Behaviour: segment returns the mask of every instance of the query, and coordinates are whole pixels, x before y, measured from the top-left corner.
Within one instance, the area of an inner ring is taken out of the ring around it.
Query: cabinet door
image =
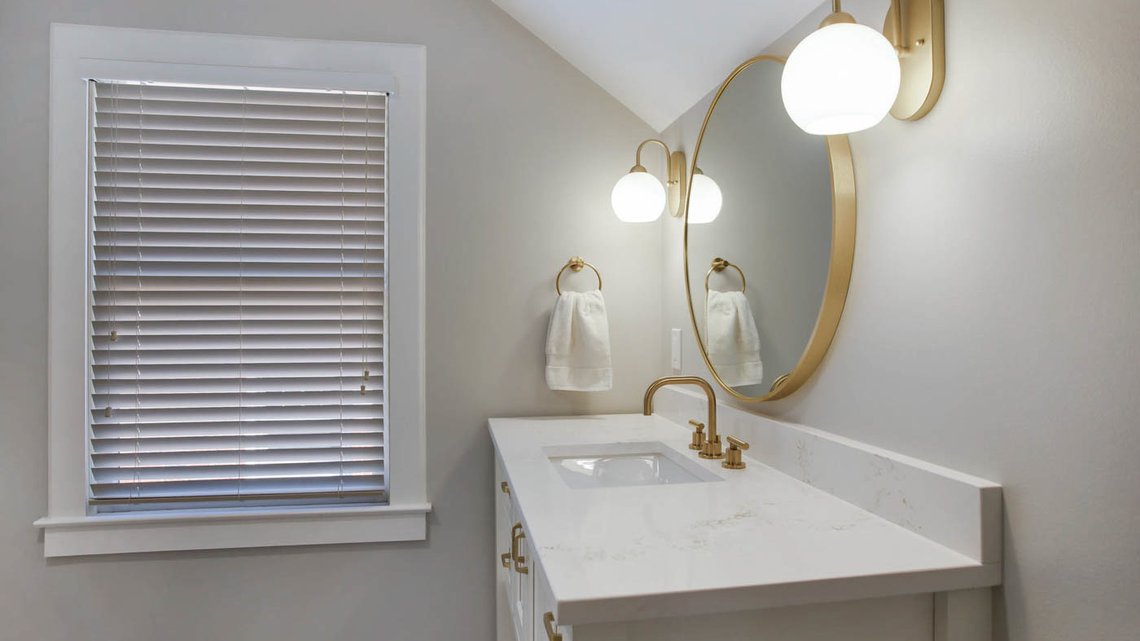
[[[498,641],[517,641],[512,608],[514,604],[512,573],[514,573],[510,555],[511,547],[511,531],[513,511],[512,498],[501,463],[496,454],[495,461],[495,538],[494,561],[496,569],[496,624]]]
[[[532,566],[534,592],[533,601],[533,641],[555,641],[550,633],[561,634],[561,641],[573,641],[573,636],[571,628],[567,626],[559,626],[555,617],[555,602],[543,570],[540,564],[536,561]]]

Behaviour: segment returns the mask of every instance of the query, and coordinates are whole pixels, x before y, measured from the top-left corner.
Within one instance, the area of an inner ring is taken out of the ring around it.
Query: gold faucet
[[[714,390],[708,382],[702,378],[693,376],[671,376],[658,379],[649,385],[645,393],[643,405],[643,415],[650,416],[653,412],[653,399],[655,394],[659,389],[668,385],[694,385],[701,388],[705,392],[708,402],[707,424],[708,434],[699,453],[700,457],[708,459],[720,459],[724,457],[720,437],[717,431],[716,406],[716,399]]]

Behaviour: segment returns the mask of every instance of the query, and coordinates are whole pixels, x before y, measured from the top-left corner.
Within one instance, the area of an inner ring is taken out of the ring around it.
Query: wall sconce
[[[658,220],[667,203],[672,216],[679,216],[683,211],[683,199],[686,187],[685,176],[685,154],[680,151],[671,152],[663,140],[649,139],[642,142],[637,148],[634,167],[614,185],[611,195],[611,204],[617,217],[624,222],[650,222]],[[667,189],[641,165],[640,157],[645,145],[655,143],[663,148],[667,156],[668,170]]]
[[[944,0],[892,0],[883,33],[856,23],[851,15],[842,11],[839,0],[833,0],[833,12],[821,24],[820,28],[802,40],[788,58],[782,78],[782,97],[788,114],[799,127],[809,134],[832,135],[852,133],[875,126],[889,113],[900,120],[916,120],[927,114],[938,100],[945,77],[944,26]]]
[[[624,222],[651,222],[657,220],[667,205],[672,216],[679,217],[684,214],[687,189],[685,162],[685,154],[680,151],[671,151],[663,141],[656,139],[649,139],[642,142],[637,148],[634,165],[627,174],[617,181],[611,193],[611,204],[617,217]],[[714,181],[698,169],[693,177],[689,221],[696,223],[710,222],[717,217],[721,208],[722,198],[720,190]],[[641,165],[640,157],[645,146],[651,142],[664,148],[667,159],[667,185],[663,185]]]

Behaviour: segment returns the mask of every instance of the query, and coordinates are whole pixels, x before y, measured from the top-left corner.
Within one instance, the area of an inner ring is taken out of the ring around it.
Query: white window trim
[[[135,552],[415,540],[426,540],[427,501],[425,441],[425,285],[424,274],[426,53],[423,46],[256,37],[52,24],[51,35],[49,159],[49,266],[48,371],[49,424],[48,515],[34,523],[44,530],[45,557]],[[388,439],[389,504],[382,506],[164,511],[151,514],[96,514],[88,508],[87,440],[88,250],[87,82],[89,78],[316,88],[374,89],[389,92],[390,129],[388,142],[389,178],[386,328]]]

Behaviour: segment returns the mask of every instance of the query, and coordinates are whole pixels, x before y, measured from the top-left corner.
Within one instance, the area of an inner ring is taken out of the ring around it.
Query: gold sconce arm
[[[893,21],[893,32],[888,35],[889,39],[901,56],[909,51],[909,44],[902,40],[903,26],[901,5],[899,0],[892,0],[890,9],[888,11],[888,21]],[[885,25],[884,31],[888,31]]]
[[[671,151],[666,143],[658,139],[647,139],[638,146],[635,159],[635,164],[630,172],[642,172],[647,171],[641,163],[641,155],[644,148],[651,143],[659,145],[665,152],[667,161],[667,181],[666,188],[669,210],[672,216],[679,217],[684,214],[684,198],[687,191],[686,174],[686,159],[683,151]]]
[[[894,45],[899,55],[901,75],[901,83],[897,99],[890,111],[891,115],[900,120],[917,120],[928,114],[939,99],[945,80],[945,45],[944,0],[892,0],[883,29],[884,36]]]

